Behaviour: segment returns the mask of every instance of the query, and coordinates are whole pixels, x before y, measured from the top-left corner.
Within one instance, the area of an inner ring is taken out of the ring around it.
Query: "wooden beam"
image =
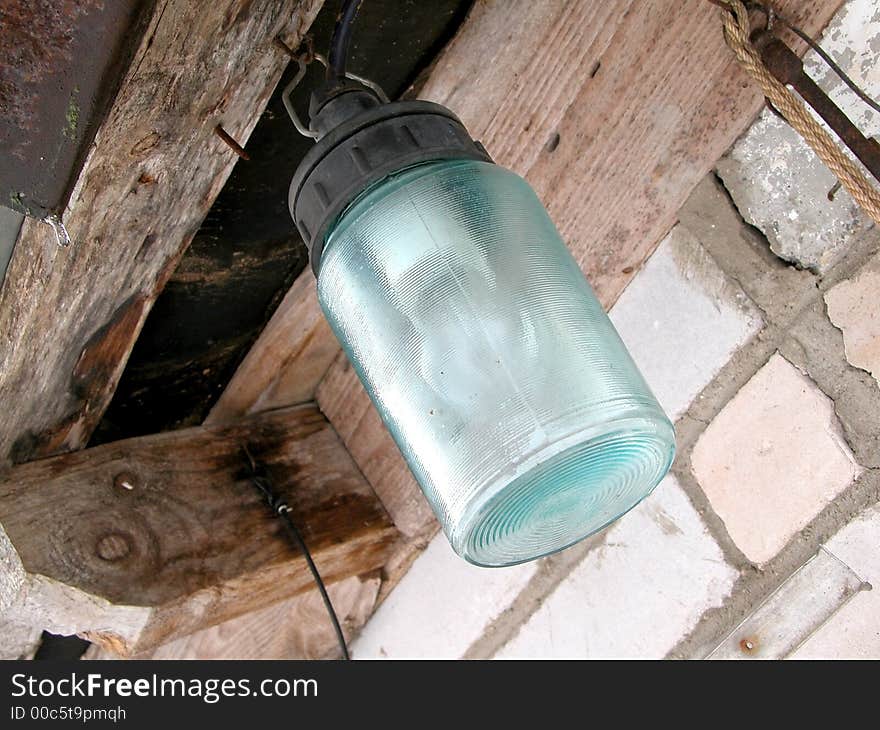
[[[0,462],[20,462],[84,447],[105,409],[149,309],[218,194],[237,159],[213,131],[218,124],[241,143],[246,143],[289,59],[272,41],[279,35],[296,48],[321,5],[321,0],[158,0],[110,111],[98,132],[63,218],[73,243],[66,250],[57,247],[51,227],[29,219],[23,225],[0,295],[0,401],[5,405],[0,420]]]
[[[758,114],[764,102],[761,92],[744,73],[723,40],[719,8],[706,0],[618,0],[603,3],[517,0],[509,3],[478,4],[460,33],[440,59],[421,96],[451,107],[500,163],[524,175],[538,193],[604,305],[610,308],[643,262],[676,221],[678,211],[697,184]],[[813,36],[828,23],[843,0],[776,0],[774,7]]]
[[[6,619],[44,626],[57,633],[78,633],[118,653],[136,653],[314,588],[311,575],[247,475],[243,445],[265,466],[278,491],[285,498],[326,582],[331,583],[381,569],[398,534],[332,428],[314,405],[303,405],[223,427],[201,427],[123,441],[15,467],[0,484],[0,562],[10,566],[0,584],[0,609]]]
[[[135,659],[335,659],[341,657],[337,639],[319,593],[313,590],[267,607],[172,641],[148,652],[135,655]],[[376,602],[381,580],[377,573],[364,576],[354,576],[328,586],[328,592],[347,640],[351,639],[371,615]],[[93,645],[85,654],[85,659],[114,659],[119,657],[114,653]]]

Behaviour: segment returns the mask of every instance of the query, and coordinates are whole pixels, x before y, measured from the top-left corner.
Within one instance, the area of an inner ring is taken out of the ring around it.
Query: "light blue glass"
[[[606,526],[642,500],[666,474],[674,455],[674,431],[534,192],[522,178],[496,165],[480,161],[456,160],[427,163],[403,171],[371,187],[342,214],[327,236],[318,279],[319,301],[332,327],[438,517],[454,549],[467,560],[482,566],[511,565],[557,551]]]

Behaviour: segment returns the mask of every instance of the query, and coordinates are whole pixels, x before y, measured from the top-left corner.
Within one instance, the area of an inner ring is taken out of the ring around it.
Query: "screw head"
[[[114,477],[114,488],[130,491],[134,490],[137,485],[137,481],[134,475],[129,472],[121,472]]]

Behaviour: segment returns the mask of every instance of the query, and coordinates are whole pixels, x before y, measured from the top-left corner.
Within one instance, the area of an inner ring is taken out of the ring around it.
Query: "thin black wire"
[[[289,537],[304,557],[318,589],[332,624],[344,659],[349,661],[350,657],[345,639],[336,613],[323,581],[310,553],[298,529],[290,516],[290,508],[279,494],[275,492],[271,482],[263,470],[259,468],[248,449],[244,446],[244,452],[247,458],[250,479],[257,488],[274,514],[279,518],[284,526]]]
[[[777,15],[777,19],[810,46],[853,92],[864,102],[880,114],[880,104],[873,99],[852,80],[824,49],[806,33],[798,27],[793,25]]]
[[[339,12],[331,40],[328,56],[327,79],[333,81],[338,81],[345,77],[347,61],[352,38],[354,21],[361,4],[363,0],[344,0]]]

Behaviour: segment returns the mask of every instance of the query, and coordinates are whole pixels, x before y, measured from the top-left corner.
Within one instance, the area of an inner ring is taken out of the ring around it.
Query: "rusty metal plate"
[[[116,89],[130,57],[132,41],[137,39],[137,21],[154,0],[1,0],[0,5],[0,179],[0,204],[39,218],[62,210],[108,103]]]
[[[708,659],[782,659],[789,656],[837,611],[866,585],[852,569],[823,547],[815,556],[792,575],[710,653]]]

